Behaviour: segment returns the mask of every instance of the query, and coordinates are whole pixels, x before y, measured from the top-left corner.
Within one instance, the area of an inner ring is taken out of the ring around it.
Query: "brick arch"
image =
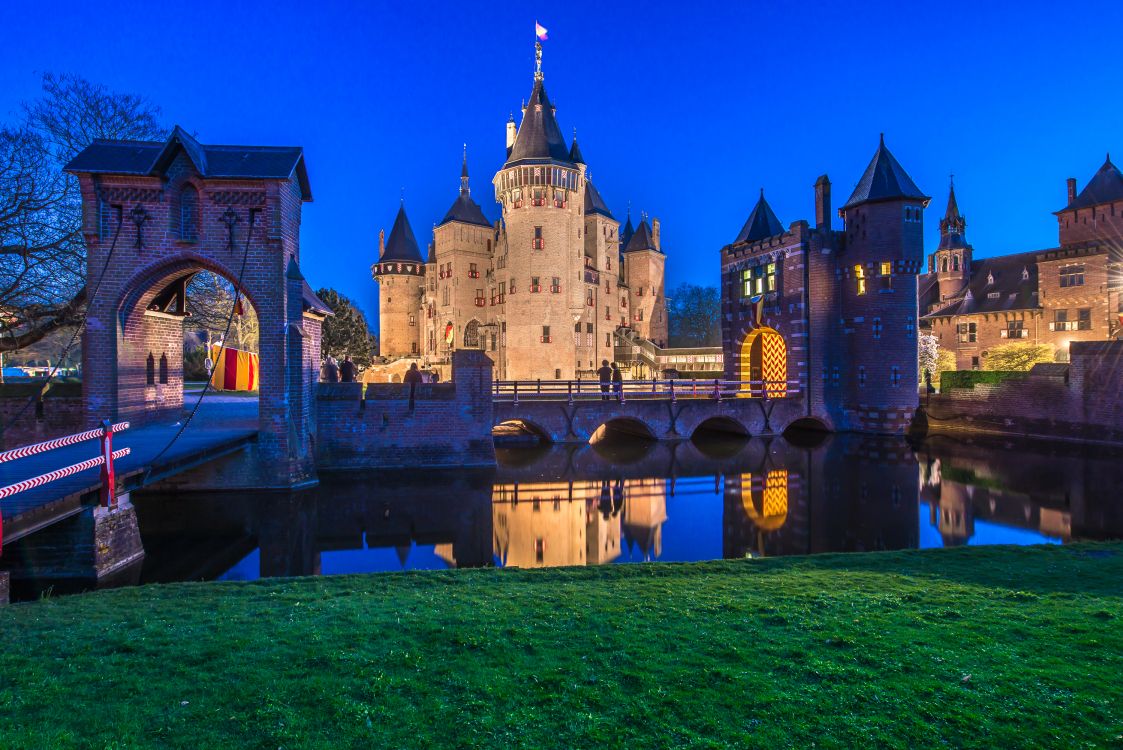
[[[242,294],[249,300],[255,311],[260,309],[257,299],[263,291],[252,288],[252,279],[243,278],[241,286],[237,284],[238,268],[232,269],[209,257],[192,252],[179,252],[176,257],[155,265],[146,267],[137,272],[120,286],[121,292],[116,305],[119,317],[123,323],[125,316],[137,308],[144,310],[153,299],[169,284],[178,279],[203,271],[209,271],[225,278],[238,287]]]
[[[650,425],[638,417],[621,415],[613,417],[604,421],[595,429],[591,431],[589,441],[593,442],[599,432],[603,438],[602,428],[606,430],[613,430],[643,440],[657,440],[659,436],[656,430]]]
[[[746,383],[742,388],[743,394],[748,395],[754,386],[748,385],[748,381],[765,381],[765,389],[770,393],[782,393],[785,389],[788,378],[787,343],[782,334],[776,329],[767,325],[747,329],[737,349],[737,365],[735,373],[738,380]],[[761,395],[758,391],[752,395]]]

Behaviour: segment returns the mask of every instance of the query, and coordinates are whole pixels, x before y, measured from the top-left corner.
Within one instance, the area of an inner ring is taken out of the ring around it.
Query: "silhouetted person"
[[[440,373],[436,370],[432,370],[432,383],[436,383],[440,382]]]
[[[609,396],[610,382],[612,378],[613,370],[609,366],[608,360],[602,360],[602,365],[597,371],[600,383],[600,387],[602,395],[602,400],[608,400]]]
[[[356,371],[356,367],[354,363],[350,358],[349,355],[345,355],[343,362],[339,366],[340,378],[341,382],[348,383],[355,381]]]
[[[611,366],[612,370],[612,379],[613,389],[615,392],[617,400],[622,400],[623,388],[623,378],[621,370],[614,361]]]
[[[323,363],[321,378],[323,382],[330,383],[338,383],[340,370],[336,361],[330,354]]]
[[[416,385],[422,382],[422,378],[421,373],[416,362],[413,362],[404,377],[403,382],[409,384],[409,407],[410,411],[414,410],[415,404]]]

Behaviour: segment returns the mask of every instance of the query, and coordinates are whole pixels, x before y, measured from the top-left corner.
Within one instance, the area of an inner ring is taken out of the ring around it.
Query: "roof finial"
[[[461,176],[461,184],[460,191],[462,195],[470,195],[469,184],[469,178],[467,160],[467,147],[465,142],[463,145],[463,156]]]
[[[404,206],[404,187],[403,185],[400,189],[400,204],[403,208]]]
[[[1110,151],[1108,151],[1106,155],[1106,160],[1109,164],[1111,162],[1110,155]]]
[[[540,41],[536,41],[535,48],[536,68],[534,76],[536,81],[540,81],[543,80],[542,63],[542,46]]]
[[[760,199],[764,200],[764,189],[762,186],[760,189]]]
[[[880,147],[884,147],[884,132],[880,132]]]
[[[954,191],[954,173],[949,174],[949,179],[950,189]]]

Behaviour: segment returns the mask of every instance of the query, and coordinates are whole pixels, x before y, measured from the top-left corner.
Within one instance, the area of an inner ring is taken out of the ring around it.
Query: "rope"
[[[232,304],[216,360],[223,356],[233,319],[237,309],[242,282],[248,259],[248,253],[256,216],[256,210],[251,208],[249,216],[249,225],[245,242],[242,262],[234,288]],[[157,460],[163,456],[181,436],[195,416],[205,396],[210,389],[212,378],[208,378],[191,411],[183,421],[178,431],[159,453],[148,462],[148,467],[141,482],[141,486],[145,485],[149,480]]]
[[[45,380],[42,388],[37,395],[31,397],[6,425],[0,427],[0,436],[14,425],[23,415],[31,404],[42,398],[46,392],[50,383],[77,340],[80,333],[84,330],[90,308],[97,294],[104,279],[110,262],[113,256],[123,221],[122,210],[118,209],[118,226],[113,237],[110,248],[93,291],[86,300],[86,310],[79,325],[75,330],[74,334]]]

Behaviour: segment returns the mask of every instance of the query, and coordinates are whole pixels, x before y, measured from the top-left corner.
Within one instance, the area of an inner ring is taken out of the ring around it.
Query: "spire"
[[[754,242],[783,233],[783,226],[764,197],[764,189],[762,188],[757,202],[734,242],[736,244],[747,242]]]
[[[576,132],[576,128],[574,128],[574,133],[571,147],[569,153],[569,160],[575,164],[586,164],[578,144]]]
[[[555,110],[545,91],[541,69],[541,43],[536,41],[536,53],[537,67],[531,94],[523,109],[523,117],[511,145],[506,166],[512,166],[519,163],[550,163],[573,164],[569,151],[555,116]]]
[[[649,226],[646,214],[644,213],[638,226],[624,246],[624,253],[648,250],[659,251],[653,240],[651,228]]]
[[[879,146],[849,199],[842,207],[842,211],[863,203],[908,199],[923,201],[925,205],[929,199],[916,185],[901,165],[886,147],[883,132],[879,139]]]
[[[460,194],[466,196],[470,195],[469,178],[467,159],[466,142],[463,148],[463,157],[461,175],[461,181]]]
[[[539,82],[543,80],[544,76],[542,69],[542,46],[540,41],[536,41],[535,46],[536,69],[534,75],[535,81]]]
[[[966,219],[960,214],[954,188],[954,174],[949,177],[949,194],[946,212],[944,218],[939,221],[940,237],[940,242],[938,246],[938,250],[967,248],[965,236]]]

